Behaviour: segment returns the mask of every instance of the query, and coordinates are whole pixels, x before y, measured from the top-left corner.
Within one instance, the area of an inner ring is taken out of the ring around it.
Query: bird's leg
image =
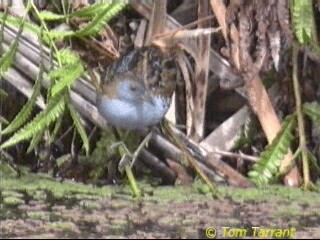
[[[118,170],[121,172],[123,172],[125,168],[126,165],[130,165],[133,154],[129,151],[124,142],[120,141],[121,142],[117,142],[111,145],[110,149],[114,149],[116,148],[121,156],[122,156],[118,166]]]
[[[123,155],[120,161],[118,168],[120,168],[120,163],[125,164],[122,167],[126,173],[127,176],[131,187],[133,191],[135,196],[139,197],[141,196],[141,192],[136,181],[132,171],[131,167],[129,163],[130,163],[130,157],[127,155]]]
[[[141,192],[138,186],[132,171],[130,162],[131,163],[132,162],[131,160],[133,155],[131,153],[125,145],[124,142],[119,142],[114,144],[109,148],[117,148],[119,152],[120,155],[122,156],[118,166],[118,170],[121,172],[125,171],[129,181],[131,187],[133,191],[135,196],[139,197],[141,196]]]
[[[141,151],[144,147],[148,145],[148,143],[152,136],[152,130],[143,140],[140,144],[137,149],[134,153],[132,157],[131,167],[133,167]]]

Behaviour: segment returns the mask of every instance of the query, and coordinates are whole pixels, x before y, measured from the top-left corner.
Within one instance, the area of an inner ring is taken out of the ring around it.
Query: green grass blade
[[[77,130],[83,142],[83,146],[85,150],[87,155],[89,154],[89,140],[83,125],[80,119],[80,116],[70,101],[69,100],[67,105],[74,123]]]

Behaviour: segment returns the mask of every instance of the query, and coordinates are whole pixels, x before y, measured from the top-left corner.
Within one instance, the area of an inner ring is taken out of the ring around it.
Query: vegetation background
[[[107,3],[100,1],[90,5],[88,1],[18,1],[1,1],[0,64],[0,163],[1,167],[0,186],[1,237],[105,237],[109,236],[144,237],[203,237],[208,226],[225,226],[250,229],[252,225],[273,228],[297,228],[297,237],[319,237],[320,208],[319,195],[320,157],[320,51],[319,44],[320,1],[287,0],[259,1],[232,0],[188,1],[136,1]],[[111,147],[115,142],[124,141],[130,152],[134,152],[146,133],[127,133],[109,126],[98,113],[95,106],[95,92],[90,79],[90,68],[101,75],[115,61],[133,47],[155,46],[176,56],[180,75],[172,105],[166,118],[177,125],[163,129],[151,139],[147,148],[141,151],[138,163],[132,170],[139,184],[127,174],[118,172],[118,163],[124,152]],[[295,189],[272,184],[282,184],[302,189]],[[141,195],[140,188],[144,197],[134,198],[132,194]]]

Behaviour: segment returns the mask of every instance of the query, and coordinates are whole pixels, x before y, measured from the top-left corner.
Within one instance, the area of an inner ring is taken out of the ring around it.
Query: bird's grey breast
[[[146,101],[134,102],[126,101],[118,99],[110,99],[105,96],[101,96],[97,103],[100,114],[107,120],[107,122],[114,126],[122,128],[135,129],[140,129],[158,124],[162,119],[165,114],[168,110],[170,103],[167,99],[164,99],[160,97],[154,97],[151,102]]]

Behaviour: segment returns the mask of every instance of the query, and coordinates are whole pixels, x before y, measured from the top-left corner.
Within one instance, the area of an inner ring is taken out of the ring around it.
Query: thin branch
[[[211,153],[233,158],[238,158],[252,162],[258,162],[260,158],[252,156],[248,155],[245,154],[241,152],[239,153],[235,153],[224,151],[218,150],[214,150],[216,151],[212,151]]]
[[[295,47],[293,47],[293,77],[294,93],[296,102],[297,116],[298,123],[299,139],[299,146],[301,150],[301,153],[303,165],[303,170],[304,188],[308,188],[311,184],[310,179],[310,175],[308,161],[307,148],[305,132],[302,109],[300,87],[298,77],[298,49]]]

